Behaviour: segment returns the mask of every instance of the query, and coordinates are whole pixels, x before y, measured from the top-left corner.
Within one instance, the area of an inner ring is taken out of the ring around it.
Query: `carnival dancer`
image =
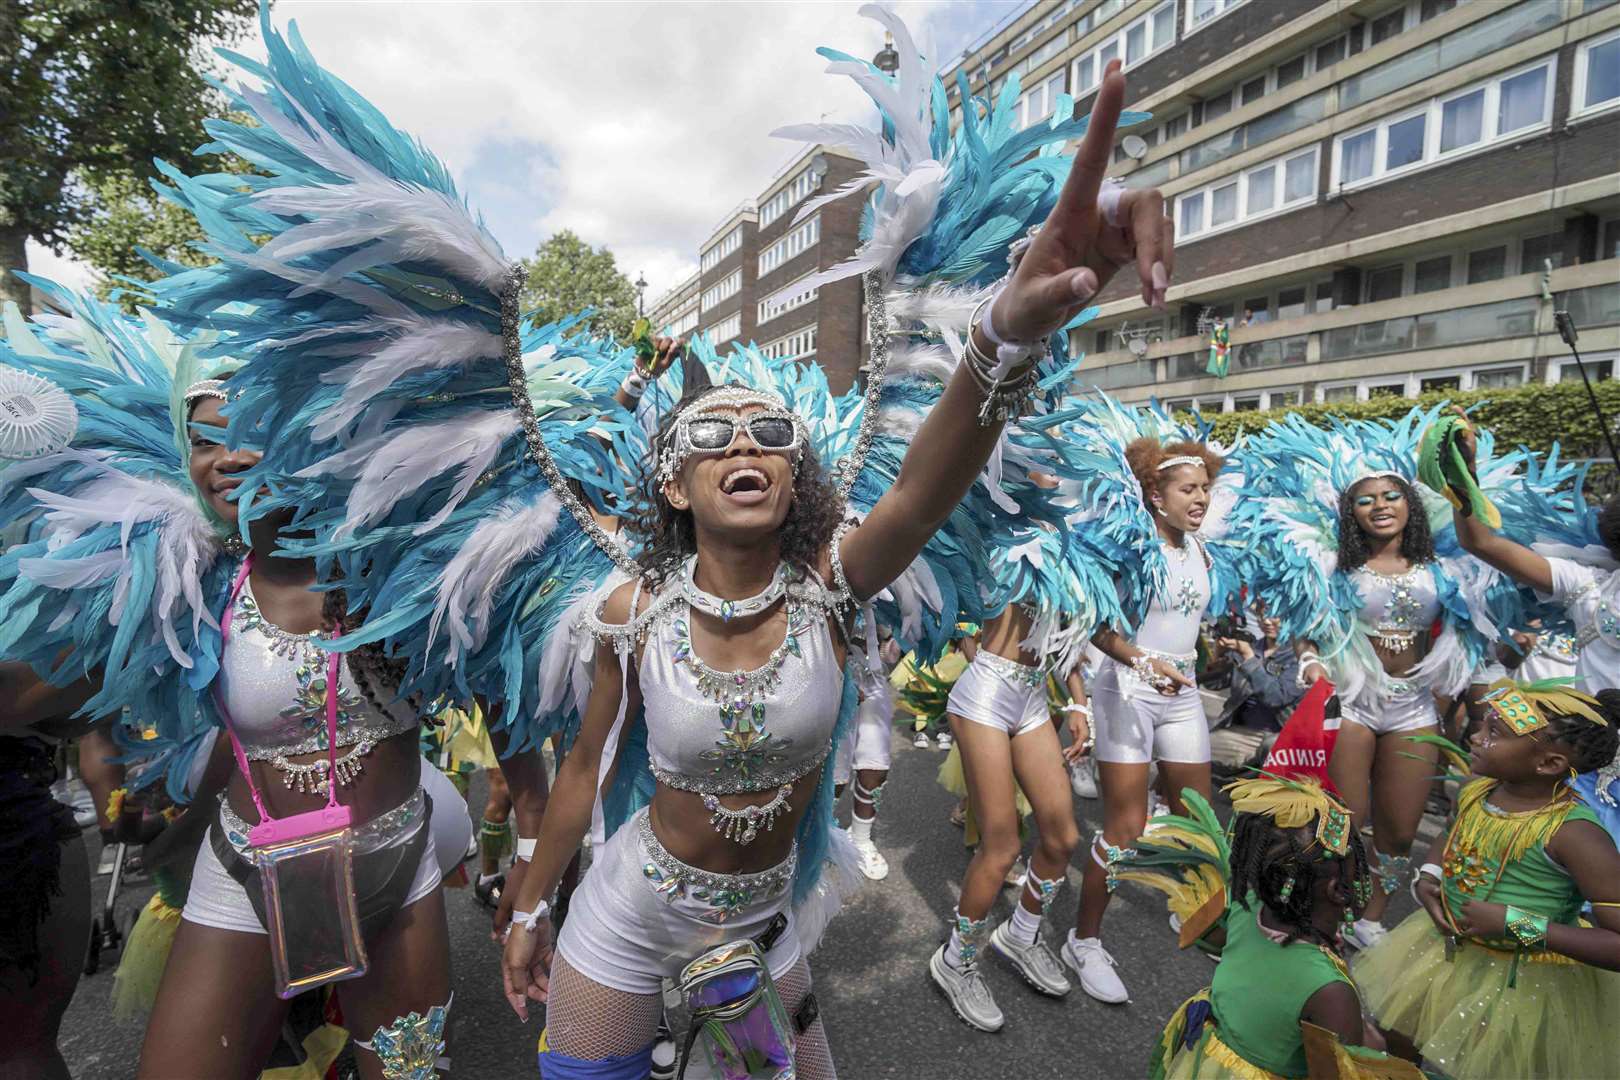
[[[1355,973],[1371,1012],[1385,1029],[1409,1037],[1428,1063],[1457,1080],[1491,1077],[1558,1078],[1610,1075],[1620,1050],[1613,1022],[1620,1001],[1620,850],[1568,783],[1573,773],[1591,773],[1613,762],[1620,737],[1620,690],[1604,689],[1595,697],[1554,684],[1526,685],[1503,680],[1486,697],[1492,715],[1470,743],[1474,781],[1463,789],[1455,822],[1430,848],[1413,889],[1423,909],[1411,915],[1356,961]],[[1583,903],[1591,903],[1590,926],[1578,919]]]
[[[1269,1080],[1276,1078],[1421,1078],[1416,1066],[1387,1055],[1382,1037],[1366,1015],[1346,958],[1340,930],[1370,898],[1372,881],[1366,855],[1347,808],[1315,782],[1264,774],[1226,786],[1235,814],[1230,831],[1224,830],[1208,803],[1194,791],[1182,792],[1188,813],[1155,818],[1143,836],[1114,861],[1114,876],[1164,891],[1181,925],[1181,946],[1197,944],[1220,954],[1212,985],[1183,1004],[1168,1023],[1152,1057],[1149,1075],[1156,1080]]]
[[[854,685],[843,677],[838,611],[875,595],[902,574],[948,520],[992,451],[1011,402],[989,363],[990,323],[1004,341],[1035,342],[1039,354],[1100,284],[1104,256],[1127,262],[1132,235],[1144,291],[1157,297],[1170,248],[1156,194],[1134,192],[1117,210],[1131,225],[1111,225],[1097,214],[1096,197],[1125,88],[1115,66],[1108,74],[1075,167],[1042,231],[1003,290],[978,291],[966,358],[915,432],[883,449],[905,457],[892,484],[850,528],[804,434],[805,420],[784,408],[784,397],[742,384],[693,389],[659,431],[638,524],[647,579],[617,587],[603,606],[594,680],[578,738],[560,771],[535,857],[523,886],[507,950],[508,991],[516,1008],[548,994],[548,1026],[540,1063],[547,1078],[638,1074],[656,1022],[659,982],[707,947],[760,935],[788,911],[798,865],[822,861],[812,846],[831,788],[816,775],[855,703]],[[641,714],[655,784],[649,808],[632,814],[599,851],[552,959],[543,900],[596,813],[591,806],[630,740],[620,740],[625,718]],[[936,180],[946,132],[931,129],[927,79],[902,25],[882,13],[902,56],[898,88],[860,63],[839,64],[878,97],[897,135],[880,153],[901,171]],[[787,1012],[808,1021],[793,1056],[798,1077],[832,1075],[821,1026],[801,1010],[810,982],[797,937],[767,933],[766,962]],[[856,262],[881,267],[924,256],[905,232],[928,222],[894,210],[905,189],[885,187],[871,245]],[[1027,346],[1001,346],[1007,374],[1026,381]],[[931,613],[937,650],[956,622],[961,609]],[[1062,125],[1034,134],[1029,146],[1070,137]],[[992,150],[1017,155],[992,128]],[[720,725],[692,723],[718,709]],[[963,193],[934,187],[928,200]]]
[[[1518,591],[1465,555],[1445,521],[1441,496],[1416,483],[1422,436],[1438,410],[1414,410],[1398,421],[1335,421],[1321,429],[1293,416],[1247,438],[1240,452],[1257,495],[1240,506],[1241,525],[1263,553],[1256,563],[1255,591],[1298,650],[1302,685],[1330,678],[1342,704],[1343,719],[1328,768],[1330,779],[1363,828],[1371,825],[1379,890],[1346,935],[1352,947],[1369,948],[1387,931],[1380,920],[1389,896],[1411,881],[1410,851],[1431,787],[1437,755],[1430,738],[1442,731],[1435,696],[1461,697],[1501,631],[1519,618]],[[1526,456],[1520,451],[1491,458],[1486,471],[1490,490],[1505,490]]]
[[[1156,762],[1162,785],[1173,794],[1188,788],[1207,798],[1211,786],[1209,724],[1194,679],[1200,623],[1207,610],[1225,610],[1227,596],[1241,582],[1227,549],[1218,542],[1237,481],[1230,472],[1216,485],[1225,463],[1195,429],[1182,427],[1161,409],[1129,409],[1102,395],[1068,428],[1108,466],[1086,479],[1086,492],[1099,514],[1084,526],[1090,544],[1101,551],[1118,550],[1119,592],[1127,617],[1098,631],[1092,641],[1106,657],[1090,689],[1104,820],[1083,866],[1082,893],[1076,923],[1062,954],[1089,996],[1112,1005],[1125,1002],[1129,994],[1100,935],[1109,900],[1108,859],[1142,833],[1148,817],[1150,769]]]

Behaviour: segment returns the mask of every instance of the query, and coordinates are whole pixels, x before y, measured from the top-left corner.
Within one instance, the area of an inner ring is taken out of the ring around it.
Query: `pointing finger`
[[[1053,216],[1060,219],[1077,214],[1096,205],[1099,190],[1110,164],[1114,139],[1125,96],[1126,82],[1121,70],[1121,61],[1115,60],[1108,65],[1091,110],[1088,128],[1079,148]]]

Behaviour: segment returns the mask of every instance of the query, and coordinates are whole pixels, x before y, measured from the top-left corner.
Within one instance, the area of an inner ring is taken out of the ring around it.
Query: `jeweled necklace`
[[[789,575],[788,564],[784,562],[779,563],[769,583],[758,594],[738,599],[723,599],[703,590],[695,583],[695,569],[698,557],[694,554],[684,562],[680,586],[684,597],[691,607],[727,622],[734,618],[744,618],[759,614],[774,606],[786,593]]]
[[[1186,572],[1193,552],[1193,543],[1185,534],[1179,547],[1172,547],[1167,539],[1163,541],[1165,548],[1176,554],[1176,567],[1179,577],[1179,582],[1171,606],[1183,616],[1189,616],[1203,607],[1203,599],[1194,581]]]

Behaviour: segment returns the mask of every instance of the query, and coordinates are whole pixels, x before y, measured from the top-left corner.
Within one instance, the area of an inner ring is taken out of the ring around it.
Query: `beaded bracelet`
[[[1516,906],[1508,905],[1506,909],[1505,925],[1507,930],[1519,943],[1522,948],[1533,948],[1545,942],[1549,921],[1547,916],[1524,911]]]

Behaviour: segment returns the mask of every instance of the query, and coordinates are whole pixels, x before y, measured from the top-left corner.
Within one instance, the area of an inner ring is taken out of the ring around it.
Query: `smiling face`
[[[716,450],[696,449],[687,456],[678,474],[664,485],[664,496],[677,511],[691,511],[697,529],[723,532],[740,537],[772,533],[781,527],[793,503],[795,449],[787,452],[762,450],[748,430],[747,421],[768,411],[762,406],[748,405],[740,409],[705,406],[692,420],[693,425],[705,424],[705,418],[734,421],[730,443]]]
[[[1171,526],[1184,532],[1196,532],[1202,523],[1209,507],[1211,482],[1205,465],[1184,464],[1159,472],[1154,500],[1156,511],[1162,511],[1162,517]]]
[[[1379,541],[1386,541],[1404,534],[1411,512],[1403,486],[1390,477],[1374,477],[1358,482],[1351,490],[1351,508],[1356,523],[1369,538]]]
[[[218,440],[212,439],[193,430],[189,435],[190,443],[189,467],[190,477],[201,498],[227,524],[234,526],[238,519],[238,505],[230,497],[240,482],[240,473],[261,461],[262,454],[245,450],[229,450],[223,445],[225,421],[220,412],[221,402],[214,398],[200,398],[191,409],[191,424],[218,429]]]

